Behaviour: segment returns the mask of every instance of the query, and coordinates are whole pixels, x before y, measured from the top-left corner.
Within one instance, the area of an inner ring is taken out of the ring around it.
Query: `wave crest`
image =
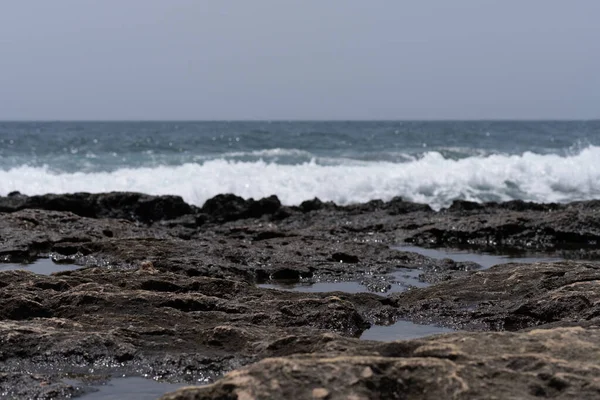
[[[209,198],[217,194],[230,192],[241,196],[259,198],[276,193],[284,204],[293,205],[314,197],[340,204],[363,202],[375,199],[388,200],[395,196],[401,196],[407,200],[430,204],[435,210],[447,206],[455,199],[475,201],[506,201],[516,199],[539,202],[562,202],[600,198],[600,147],[589,146],[575,155],[567,156],[534,154],[477,156],[456,160],[445,158],[440,152],[429,152],[415,160],[401,163],[383,162],[367,162],[332,165],[320,165],[313,161],[297,165],[283,165],[262,161],[245,162],[220,159],[174,166],[162,166],[150,168],[125,168],[110,172],[82,173],[53,173],[47,168],[23,166],[0,172],[0,194],[4,195],[16,190],[29,195],[48,193],[126,191],[136,191],[151,194],[178,194],[191,204],[201,205]]]

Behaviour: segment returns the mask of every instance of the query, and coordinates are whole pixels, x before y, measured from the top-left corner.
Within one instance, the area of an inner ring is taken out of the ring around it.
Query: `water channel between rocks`
[[[474,262],[480,265],[485,269],[492,267],[492,266],[507,263],[523,263],[546,262],[560,261],[560,258],[554,258],[534,256],[526,257],[515,257],[511,255],[499,255],[483,253],[475,253],[459,250],[449,250],[425,248],[414,246],[394,246],[391,248],[401,251],[417,253],[431,258],[440,259],[448,258],[458,262],[464,262],[469,261]]]
[[[538,257],[514,257],[506,255],[496,255],[481,253],[473,253],[462,251],[431,249],[412,246],[393,246],[392,248],[400,251],[417,253],[435,259],[443,259],[448,258],[458,262],[474,262],[486,269],[495,265],[512,262],[524,263],[560,261],[558,258]],[[360,339],[384,341],[419,338],[435,334],[448,333],[455,330],[433,325],[420,325],[409,321],[401,320],[391,325],[385,326],[376,325],[367,330],[362,335]],[[369,292],[368,288],[359,281],[345,281],[339,282],[297,283],[292,284],[286,283],[278,283],[260,284],[259,287],[264,288],[309,293],[332,292],[338,291],[348,293],[354,293]],[[407,269],[401,268],[387,275],[395,281],[385,293],[389,294],[402,292],[411,287],[426,287],[430,285],[419,280],[419,276],[423,271],[416,269]]]
[[[127,378],[116,378],[111,380],[105,384],[97,386],[93,386],[93,392],[85,394],[77,398],[88,400],[118,400],[122,399],[135,400],[153,400],[158,398],[165,394],[176,390],[187,385],[181,384],[173,384],[155,381],[155,380],[138,377],[129,377]]]

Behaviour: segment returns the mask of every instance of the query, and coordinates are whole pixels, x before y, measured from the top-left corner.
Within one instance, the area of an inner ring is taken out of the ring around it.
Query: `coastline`
[[[14,193],[0,199],[0,259],[5,263],[29,262],[43,256],[58,264],[76,264],[83,268],[44,276],[25,271],[0,271],[0,311],[2,392],[14,397],[66,397],[88,393],[90,384],[124,374],[187,384],[217,382],[199,389],[183,389],[165,399],[216,398],[245,394],[258,398],[367,398],[374,394],[410,393],[413,398],[482,398],[488,390],[500,397],[592,398],[598,395],[600,300],[600,248],[600,200],[562,204],[454,202],[449,208],[434,212],[429,206],[395,199],[342,206],[310,199],[295,207],[283,206],[275,196],[250,201],[231,195],[218,195],[199,207],[188,205],[179,197],[121,193],[26,196]],[[401,243],[425,247],[469,249],[474,252],[541,254],[566,260],[552,263],[504,264],[484,270],[474,263],[441,260],[389,247]],[[371,326],[387,325],[398,320],[434,324],[461,332],[394,343],[362,341],[357,338]],[[311,283],[366,280],[364,293],[308,293],[268,289],[256,285],[281,281]],[[409,287],[397,293],[388,294],[389,276],[399,269],[417,272],[424,287]],[[288,369],[302,372],[290,377]]]

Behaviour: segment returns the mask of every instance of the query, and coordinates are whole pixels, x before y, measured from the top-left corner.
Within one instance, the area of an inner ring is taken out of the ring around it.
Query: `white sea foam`
[[[436,209],[449,205],[454,198],[475,201],[502,201],[517,199],[540,202],[562,202],[595,198],[600,198],[600,147],[590,146],[572,156],[544,155],[535,154],[478,156],[457,160],[445,159],[439,152],[430,152],[416,160],[402,163],[380,162],[364,162],[345,165],[320,165],[314,162],[297,165],[280,165],[263,161],[243,162],[213,160],[198,164],[191,163],[178,166],[162,166],[154,168],[122,169],[101,173],[54,173],[45,168],[23,166],[0,172],[0,195],[16,190],[31,195],[35,194],[75,192],[136,191],[152,194],[178,194],[191,204],[202,205],[205,200],[217,194],[231,192],[246,198],[258,198],[276,193],[284,204],[293,205],[314,197],[344,204],[401,196],[405,199],[429,204]]]

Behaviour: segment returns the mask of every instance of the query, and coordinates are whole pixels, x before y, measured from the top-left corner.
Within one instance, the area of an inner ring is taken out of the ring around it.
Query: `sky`
[[[600,119],[600,1],[594,0],[251,0],[1,0],[0,5],[0,120],[217,120],[256,119]]]

